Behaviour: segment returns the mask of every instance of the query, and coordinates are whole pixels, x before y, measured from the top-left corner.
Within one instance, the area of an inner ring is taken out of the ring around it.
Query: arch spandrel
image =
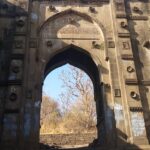
[[[57,14],[56,14],[45,21],[45,22],[40,28],[39,32],[40,36],[40,49],[42,49],[42,51],[39,50],[40,57],[41,56],[45,57],[46,61],[48,61],[51,57],[53,55],[66,47],[70,45],[74,45],[83,49],[84,49],[89,52],[95,61],[97,65],[101,65],[104,61],[106,56],[107,47],[106,49],[106,42],[104,33],[104,29],[102,25],[95,22],[91,17],[86,14],[75,11],[71,9],[64,11]],[[52,46],[51,47],[47,47],[46,43],[47,41],[51,41],[52,42]],[[96,48],[92,45],[94,41],[97,45],[101,46],[100,48]]]
[[[55,18],[55,20],[48,22],[45,25],[42,29],[41,35],[43,39],[51,39],[58,38],[62,40],[65,39],[82,39],[86,40],[87,39],[99,40],[104,41],[103,35],[100,31],[95,25],[94,23],[89,21],[82,17],[74,13],[69,13],[57,18]]]

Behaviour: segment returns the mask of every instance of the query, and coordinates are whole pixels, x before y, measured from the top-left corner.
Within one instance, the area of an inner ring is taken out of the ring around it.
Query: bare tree
[[[91,132],[95,131],[96,123],[96,105],[94,99],[93,85],[91,79],[81,70],[75,67],[71,66],[69,66],[67,70],[62,71],[60,75],[60,79],[62,80],[64,89],[60,95],[59,97],[59,101],[55,101],[51,98],[46,95],[43,95],[42,101],[41,112],[41,132],[55,133],[84,132]]]
[[[71,66],[68,67],[70,68],[66,71],[64,71],[60,74],[60,78],[63,82],[63,86],[65,90],[63,92],[60,96],[60,100],[62,103],[62,108],[64,108],[65,115],[64,118],[67,123],[67,128],[72,128],[76,129],[77,128],[81,130],[82,129],[90,130],[92,128],[96,125],[96,107],[94,99],[93,86],[91,79],[81,70],[75,67]]]

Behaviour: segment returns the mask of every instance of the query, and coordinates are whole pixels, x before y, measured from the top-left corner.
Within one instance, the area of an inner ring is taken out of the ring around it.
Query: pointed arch
[[[65,47],[56,53],[50,58],[45,67],[44,76],[45,77],[46,77],[48,73],[54,69],[59,67],[67,63],[68,63],[79,68],[83,70],[89,75],[93,82],[100,80],[99,78],[99,74],[98,67],[93,58],[89,52],[83,49],[72,44]]]
[[[65,10],[55,14],[47,19],[39,28],[38,30],[38,34],[40,34],[47,24],[53,21],[58,18],[60,18],[65,15],[70,14],[74,14],[81,17],[82,18],[87,21],[94,24],[96,28],[100,29],[99,30],[102,34],[104,40],[105,50],[105,59],[108,58],[108,47],[107,43],[108,44],[106,36],[106,30],[100,21],[99,21],[95,18],[86,13],[82,12],[72,9],[69,9]]]
[[[98,140],[102,141],[103,145],[106,141],[105,120],[103,119],[105,118],[104,113],[105,115],[104,108],[104,98],[102,92],[102,88],[100,76],[101,76],[101,72],[99,70],[99,66],[95,64],[93,57],[92,58],[91,53],[84,49],[79,47],[72,44],[71,44],[58,51],[52,55],[46,63],[43,69],[44,69],[43,72],[42,77],[44,77],[42,80],[43,83],[45,77],[53,70],[64,65],[68,63],[69,64],[83,70],[90,78],[93,83],[94,91],[94,98],[96,103],[97,119],[97,134]]]
[[[104,27],[101,23],[91,16],[86,14],[87,13],[80,12],[76,10],[71,9],[67,9],[67,10],[62,11],[56,14],[55,14],[47,19],[39,28],[38,32],[39,34],[42,30],[47,24],[48,23],[55,20],[56,19],[63,16],[67,14],[74,14],[78,16],[79,16],[87,21],[88,21],[94,24],[95,23],[99,26],[103,34],[103,35],[105,39],[106,32]]]

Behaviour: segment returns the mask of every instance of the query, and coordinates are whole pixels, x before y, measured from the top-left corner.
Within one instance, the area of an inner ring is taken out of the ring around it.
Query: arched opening
[[[104,121],[103,102],[103,98],[101,92],[100,80],[100,76],[98,68],[93,60],[91,55],[86,51],[83,49],[71,45],[65,49],[61,50],[60,52],[56,54],[50,59],[45,68],[44,76],[44,80],[48,74],[53,70],[57,68],[66,64],[69,64],[73,66],[83,70],[90,78],[91,79],[93,84],[94,98],[96,105],[97,122],[96,126],[97,130],[97,139],[92,143],[96,144],[101,144],[98,142],[104,142],[105,140],[105,136]],[[92,145],[94,144],[90,144]]]
[[[43,87],[43,91],[41,107],[41,119],[40,138],[40,142],[44,144],[48,144],[50,146],[55,146],[63,148],[65,147],[69,148],[76,147],[82,147],[87,146],[94,141],[97,137],[97,131],[96,126],[97,122],[96,111],[96,104],[94,99],[94,95],[93,84],[89,76],[82,70],[78,68],[68,64],[66,64],[51,71],[46,77],[44,81]]]

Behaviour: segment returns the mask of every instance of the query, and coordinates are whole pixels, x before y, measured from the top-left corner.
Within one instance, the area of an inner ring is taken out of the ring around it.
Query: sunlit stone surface
[[[149,48],[150,34],[150,2],[147,0],[70,0],[35,0],[31,1],[27,0],[1,0],[0,3],[0,149],[5,150],[36,150],[40,149],[39,140],[40,118],[40,112],[42,92],[42,84],[47,74],[54,69],[67,63],[71,64],[86,71],[92,79],[94,84],[94,92],[96,101],[98,138],[85,149],[103,149],[107,150],[136,149],[140,149],[149,150],[150,130],[150,52]],[[134,71],[129,71],[130,67]]]

